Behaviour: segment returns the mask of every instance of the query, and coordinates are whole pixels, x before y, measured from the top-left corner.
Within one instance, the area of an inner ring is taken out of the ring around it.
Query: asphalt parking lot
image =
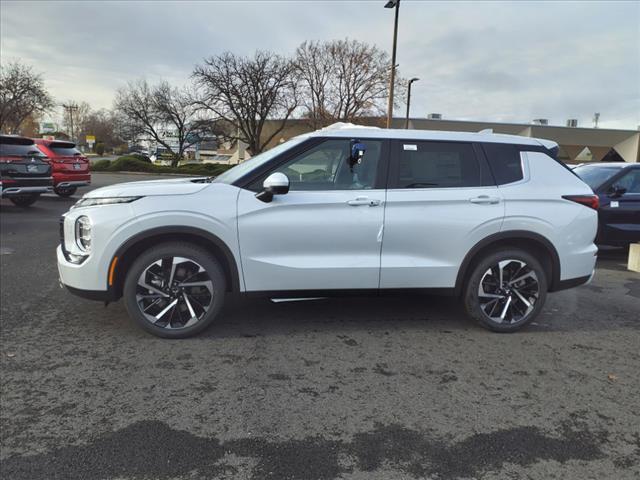
[[[2,199],[0,215],[1,235],[1,477],[8,479],[311,479],[638,479],[640,472],[640,274],[626,271],[626,253],[608,250],[601,255],[593,284],[550,295],[544,313],[525,331],[508,335],[492,334],[468,322],[455,299],[434,297],[346,298],[279,304],[259,299],[229,298],[220,322],[200,337],[173,342],[152,337],[130,323],[121,303],[104,305],[74,297],[58,287],[54,250],[58,242],[58,218],[76,200],[47,196],[25,211]],[[94,186],[153,177],[94,174]]]

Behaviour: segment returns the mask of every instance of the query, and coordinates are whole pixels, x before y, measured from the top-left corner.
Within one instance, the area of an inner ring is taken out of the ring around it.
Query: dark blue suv
[[[600,244],[618,246],[625,246],[631,243],[640,242],[640,164],[618,163],[600,163],[596,164],[586,164],[575,167],[573,171],[593,189],[594,193],[598,195],[600,204],[598,209],[599,225],[596,243]]]

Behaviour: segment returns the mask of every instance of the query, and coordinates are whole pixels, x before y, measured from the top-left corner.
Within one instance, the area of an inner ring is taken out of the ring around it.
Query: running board
[[[274,303],[296,302],[301,301],[307,301],[325,299],[328,297],[305,297],[303,298],[270,298],[270,301]]]

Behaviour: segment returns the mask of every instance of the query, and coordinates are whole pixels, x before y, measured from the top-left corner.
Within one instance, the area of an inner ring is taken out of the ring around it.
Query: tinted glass
[[[485,143],[483,147],[495,180],[498,185],[502,185],[515,182],[523,179],[523,174],[519,149],[514,145],[494,143]]]
[[[396,176],[393,188],[447,188],[481,186],[482,180],[480,165],[470,144],[438,142],[399,141],[400,148]]]
[[[26,156],[33,157],[35,156],[40,157],[45,156],[37,149],[38,148],[34,145],[13,144],[9,143],[0,143],[0,156]]]
[[[595,190],[620,171],[620,167],[614,167],[616,166],[609,167],[589,165],[583,165],[577,167],[573,170],[579,177],[593,189]]]
[[[56,155],[61,156],[78,156],[82,155],[80,151],[76,148],[74,144],[58,144],[52,143],[49,147]]]
[[[307,138],[303,137],[296,137],[284,143],[280,144],[249,159],[228,170],[214,179],[214,182],[221,183],[231,184],[238,180],[253,170],[258,168],[278,155],[290,149],[303,142]]]
[[[615,182],[615,185],[620,188],[624,188],[628,194],[629,193],[640,194],[640,169],[632,169],[621,178]]]
[[[362,142],[366,147],[366,151],[360,162],[354,165],[350,164],[351,141],[347,139],[337,139],[333,140],[327,140],[296,157],[274,171],[284,173],[290,180],[290,190],[343,190],[370,189],[374,187],[378,165],[381,156],[382,146],[382,141],[376,140],[367,140]]]

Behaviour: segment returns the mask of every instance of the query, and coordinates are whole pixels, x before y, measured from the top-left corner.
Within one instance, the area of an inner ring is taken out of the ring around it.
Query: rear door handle
[[[351,206],[379,206],[381,202],[380,200],[375,199],[371,199],[367,197],[358,197],[355,199],[347,201],[347,204]]]
[[[470,202],[476,204],[497,204],[500,202],[500,198],[496,197],[491,197],[487,195],[483,195],[469,199]]]

